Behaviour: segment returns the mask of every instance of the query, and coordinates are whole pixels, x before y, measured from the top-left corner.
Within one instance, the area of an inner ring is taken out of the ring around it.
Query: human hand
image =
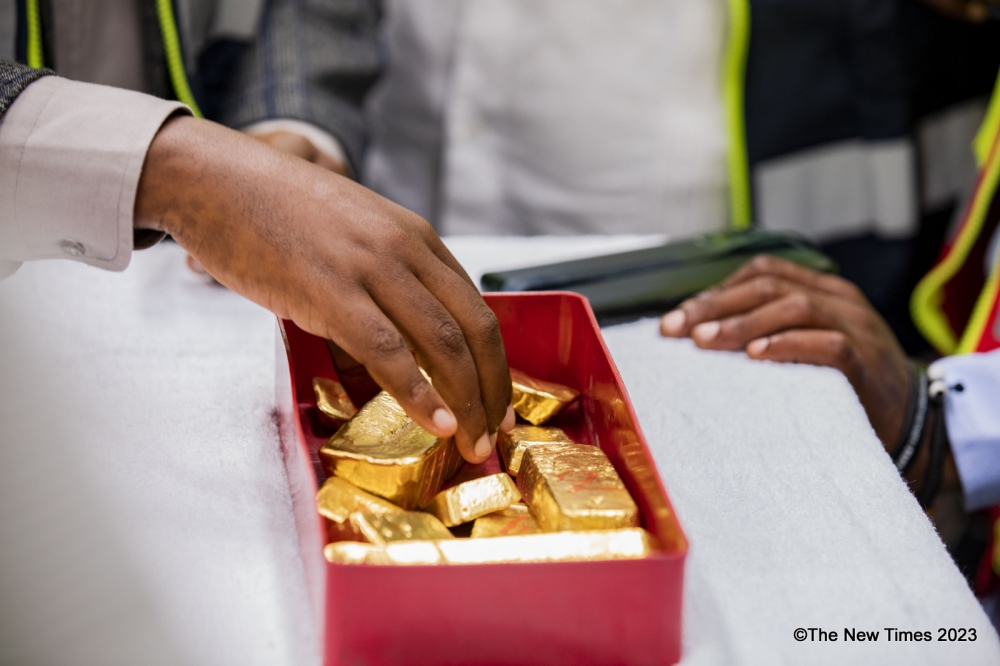
[[[251,133],[250,136],[269,145],[274,148],[306,160],[316,165],[345,177],[351,176],[348,166],[341,161],[333,158],[317,148],[308,138],[295,132],[281,130],[259,133]]]
[[[719,285],[688,300],[661,319],[661,334],[670,337],[691,337],[697,346],[707,349],[743,350],[753,359],[807,363],[837,368],[847,377],[857,394],[876,433],[888,450],[895,446],[902,428],[910,393],[910,377],[907,357],[887,325],[855,285],[839,277],[817,273],[781,259],[761,254],[749,261]]]
[[[281,130],[265,132],[248,132],[248,135],[272,147],[310,162],[345,177],[351,177],[350,170],[344,162],[333,158],[317,148],[309,139],[299,133],[288,131]],[[207,274],[206,270],[196,258],[188,253],[187,260],[187,265],[194,273]]]
[[[426,221],[353,182],[217,124],[188,117],[174,117],[161,128],[147,154],[135,205],[136,227],[166,230],[219,282],[313,334],[324,337],[364,366],[377,383],[395,397],[417,423],[438,436],[453,436],[463,457],[473,463],[486,459],[493,447],[499,427],[512,427],[511,382],[497,320],[463,270]],[[434,387],[423,378],[410,349],[434,380]]]

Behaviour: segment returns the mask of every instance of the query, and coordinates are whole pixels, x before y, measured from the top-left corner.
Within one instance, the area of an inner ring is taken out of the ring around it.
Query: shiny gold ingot
[[[520,371],[511,369],[513,396],[513,407],[516,413],[534,425],[540,425],[553,417],[567,405],[578,397],[579,392],[568,387],[555,383],[538,380]]]
[[[370,544],[350,541],[341,541],[328,544],[324,549],[324,556],[330,562],[340,564],[362,564],[369,563],[370,558],[375,558],[381,551],[383,547]]]
[[[436,437],[413,422],[394,399],[383,391],[362,407],[319,451],[331,473],[369,492],[389,500],[403,509],[411,509],[426,506],[440,489],[444,482],[456,473],[462,463],[462,459],[452,439]]]
[[[357,411],[343,387],[339,382],[324,377],[317,377],[312,380],[318,410],[325,416],[334,421],[344,422],[350,419]]]
[[[405,511],[390,502],[365,491],[339,477],[329,477],[317,494],[317,509],[321,515],[337,523],[347,523],[352,513],[362,511],[374,514],[399,514]]]
[[[471,538],[487,538],[507,536],[514,536],[540,533],[541,529],[531,515],[526,505],[518,503],[512,505],[506,509],[480,517],[474,523],[471,534]]]
[[[596,446],[560,443],[535,446],[527,449],[521,464],[517,485],[541,529],[547,532],[571,530],[594,530],[633,527],[639,525],[638,508],[605,454]]]
[[[359,532],[372,544],[383,545],[390,542],[412,540],[437,540],[454,538],[450,531],[434,516],[428,513],[412,511],[403,511],[396,513],[377,514],[364,511],[351,513],[350,521],[352,525]]]
[[[573,443],[562,429],[553,427],[543,427],[528,425],[516,425],[507,433],[500,431],[498,435],[497,447],[507,470],[511,475],[516,476],[520,467],[524,452],[530,447],[538,444],[559,443]]]
[[[391,542],[382,547],[345,542],[328,545],[325,550],[327,560],[348,564],[409,565],[515,563],[639,559],[650,556],[656,546],[652,536],[640,527],[616,530],[563,532],[517,536],[505,536],[486,539],[457,539],[437,541],[407,541]]]
[[[454,526],[469,522],[487,514],[504,509],[521,500],[521,495],[510,476],[503,472],[460,483],[438,493],[425,510],[438,518],[445,526]]]

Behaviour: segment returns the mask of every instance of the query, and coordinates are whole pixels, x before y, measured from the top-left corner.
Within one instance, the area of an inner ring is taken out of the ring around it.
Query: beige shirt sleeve
[[[133,211],[139,179],[149,145],[164,121],[175,112],[188,112],[184,105],[135,92],[47,76],[25,88],[0,122],[0,279],[15,271],[19,262],[50,258],[71,258],[101,268],[121,271],[129,264],[133,247]]]

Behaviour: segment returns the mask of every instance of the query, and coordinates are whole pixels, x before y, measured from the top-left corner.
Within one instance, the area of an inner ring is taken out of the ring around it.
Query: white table
[[[274,323],[269,313],[186,272],[179,247],[166,245],[136,254],[127,273],[117,276],[63,261],[25,266],[0,289],[0,663],[147,664],[319,664],[318,630],[309,614],[274,413]],[[692,544],[686,580],[684,664],[1000,664],[1000,645],[935,534],[887,459],[844,377],[831,370],[750,362],[743,355],[699,352],[688,343],[658,339],[653,321],[604,330],[669,493]],[[470,272],[644,245],[649,238],[545,238],[537,239],[454,239],[448,243]],[[938,627],[976,627],[979,641],[963,644],[886,642],[884,627],[934,631]],[[797,627],[822,627],[842,635],[837,643],[796,642],[791,635]],[[881,631],[877,643],[843,642],[843,627]]]

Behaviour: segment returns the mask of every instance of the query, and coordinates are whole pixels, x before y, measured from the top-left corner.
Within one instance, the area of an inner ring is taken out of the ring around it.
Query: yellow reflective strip
[[[157,0],[157,13],[163,39],[168,71],[173,88],[178,100],[190,107],[194,115],[199,118],[204,117],[196,102],[188,82],[171,0]]]
[[[996,137],[992,153],[981,174],[981,179],[973,196],[965,221],[953,246],[944,259],[929,272],[918,284],[911,298],[911,315],[917,327],[926,338],[943,354],[954,354],[959,346],[959,341],[942,310],[943,285],[955,275],[962,266],[980,233],[993,197],[997,192],[997,187],[1000,174],[1000,137]],[[978,303],[973,318],[978,314]],[[970,319],[967,331],[973,323]]]
[[[27,0],[26,5],[27,42],[26,57],[27,65],[32,68],[36,69],[40,69],[44,67],[44,56],[42,40],[42,29],[39,8],[39,0]]]
[[[731,226],[736,229],[748,229],[752,222],[752,213],[748,159],[746,146],[744,96],[747,54],[750,34],[750,13],[749,0],[729,0],[729,31],[724,64],[723,97],[725,112],[725,122],[728,141],[728,167],[730,191],[730,204]]]
[[[989,152],[993,144],[994,139],[1000,131],[1000,70],[998,76],[985,117],[973,141],[973,149],[978,166],[982,167],[988,158]]]
[[[975,351],[986,330],[994,305],[1000,292],[1000,261],[992,269],[985,287],[977,300],[972,316],[959,344],[956,353],[961,354],[971,353]]]

